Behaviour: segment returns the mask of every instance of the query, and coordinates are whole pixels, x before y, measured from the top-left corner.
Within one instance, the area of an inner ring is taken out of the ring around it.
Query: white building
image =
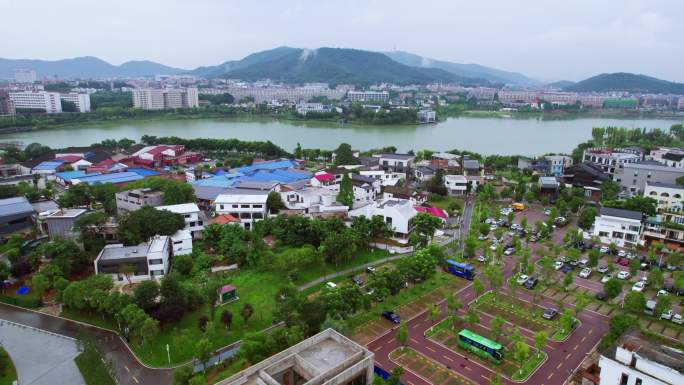
[[[436,112],[433,110],[421,110],[417,112],[417,118],[418,122],[423,123],[432,123],[436,122]]]
[[[82,113],[91,111],[91,106],[90,95],[86,93],[68,93],[66,94],[60,94],[60,99],[71,102],[75,104],[78,111]]]
[[[402,180],[406,178],[406,173],[383,171],[385,170],[363,170],[358,173],[363,176],[368,176],[380,180],[382,186],[395,186]]]
[[[397,237],[406,238],[413,228],[412,220],[417,214],[412,201],[404,199],[387,199],[380,203],[376,202],[360,207],[349,212],[350,217],[364,216],[370,219],[375,216],[381,216]]]
[[[604,172],[612,176],[618,172],[625,164],[632,163],[639,163],[642,159],[642,155],[627,151],[621,151],[604,148],[592,148],[584,151],[582,158],[584,162],[591,162],[600,166]]]
[[[327,188],[319,187],[304,187],[296,190],[289,190],[285,189],[280,192],[282,201],[287,209],[292,210],[303,210],[305,214],[322,213],[342,212],[346,213],[349,208],[336,202],[337,192]]]
[[[447,189],[448,193],[451,195],[466,195],[468,188],[467,189],[468,181],[466,177],[462,175],[444,175],[444,185]]]
[[[378,154],[373,154],[373,157],[379,158],[379,166],[382,170],[407,174],[412,166],[415,159],[414,155],[407,154],[389,153],[382,153]]]
[[[347,99],[352,102],[376,102],[385,103],[389,101],[389,92],[385,91],[348,91],[347,95]]]
[[[193,238],[191,233],[187,230],[180,230],[170,236],[171,242],[171,252],[173,256],[191,254],[193,250]]]
[[[183,108],[193,108],[199,106],[198,91],[196,88],[159,89],[140,88],[133,90],[133,103],[135,108],[139,108],[149,110]]]
[[[33,83],[37,81],[37,74],[35,70],[29,69],[15,69],[14,72],[14,77],[16,82],[19,83]]]
[[[240,225],[249,230],[252,223],[261,220],[266,217],[268,211],[267,204],[268,191],[260,194],[255,192],[251,194],[235,193],[228,193],[218,195],[215,201],[216,214],[229,214],[236,218],[240,218]]]
[[[204,228],[204,219],[197,204],[193,203],[185,203],[183,204],[160,206],[156,207],[157,210],[167,210],[182,215],[185,221],[185,230],[189,231],[192,237],[196,239],[196,238],[200,237]]]
[[[637,332],[629,332],[624,336],[620,338],[616,346],[611,348],[600,356],[598,363],[600,370],[599,376],[600,380],[599,385],[653,385],[684,384],[684,351],[651,340],[641,335]]]
[[[297,113],[301,115],[305,115],[310,112],[317,113],[328,113],[332,111],[331,105],[325,105],[321,103],[300,103],[296,105],[296,109]]]
[[[138,282],[151,279],[159,279],[169,272],[171,249],[170,237],[156,235],[148,241],[134,246],[125,246],[122,244],[114,244],[106,245],[100,252],[94,262],[95,274],[111,274],[115,281],[122,281],[129,280],[132,282]],[[132,271],[130,275],[126,277],[124,266],[132,267]]]
[[[639,242],[642,229],[642,216],[641,212],[621,209],[602,207],[600,211],[600,215],[595,218],[593,229],[593,236],[598,236],[602,243],[607,244],[615,243],[619,247],[629,247],[636,246]]]
[[[658,211],[664,210],[681,211],[684,207],[683,205],[684,187],[676,184],[672,184],[655,182],[647,182],[645,188],[643,196],[654,199],[658,202],[657,207]]]
[[[60,94],[56,92],[44,92],[46,91],[32,92],[27,91],[25,92],[10,92],[9,96],[13,103],[16,109],[23,109],[42,110],[48,113],[62,113],[62,108]]]

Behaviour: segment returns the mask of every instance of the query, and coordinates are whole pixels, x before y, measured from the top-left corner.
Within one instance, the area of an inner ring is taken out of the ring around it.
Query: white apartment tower
[[[9,96],[13,103],[16,109],[26,109],[43,110],[47,113],[62,113],[62,108],[60,94],[55,92],[47,92],[43,91],[37,92],[30,92],[10,92]]]
[[[133,89],[133,103],[135,108],[139,108],[147,110],[169,109],[178,108],[193,108],[199,106],[198,93],[196,88],[160,89]]]

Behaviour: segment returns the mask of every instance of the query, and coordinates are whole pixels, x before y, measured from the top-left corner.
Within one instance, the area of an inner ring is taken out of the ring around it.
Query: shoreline
[[[209,114],[205,115],[162,115],[154,117],[125,117],[113,119],[96,119],[89,121],[30,126],[15,126],[0,128],[0,141],[4,135],[9,134],[57,129],[84,128],[88,126],[105,126],[111,124],[124,124],[136,122],[141,123],[167,121],[198,120],[257,121],[284,122],[303,126],[321,124],[354,127],[363,127],[376,128],[398,126],[417,126],[440,124],[452,118],[489,118],[527,120],[546,120],[551,121],[576,120],[596,118],[601,119],[625,119],[638,121],[643,119],[662,120],[684,120],[684,115],[675,114],[645,113],[613,111],[591,111],[574,113],[562,112],[511,112],[476,110],[466,110],[456,114],[450,114],[432,123],[407,122],[386,124],[369,123],[361,121],[341,121],[337,119],[306,119],[270,114],[260,114],[238,113],[234,115]]]

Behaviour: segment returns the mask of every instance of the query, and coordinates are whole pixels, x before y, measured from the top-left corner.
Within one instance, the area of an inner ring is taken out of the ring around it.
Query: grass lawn
[[[431,205],[435,207],[449,211],[449,207],[452,203],[457,202],[460,208],[459,211],[463,208],[464,204],[464,200],[462,198],[458,198],[451,196],[438,197],[432,194],[427,202]]]
[[[0,348],[0,358],[6,362],[6,366],[4,372],[0,373],[0,385],[11,385],[17,378],[16,370],[10,357],[8,353],[2,348]]]
[[[115,385],[116,383],[110,374],[102,360],[101,356],[95,352],[87,351],[78,355],[74,360],[82,375],[86,384],[89,385]]]
[[[386,258],[390,255],[387,250],[373,249],[368,250],[364,250],[352,260],[346,263],[338,265],[332,264],[327,262],[319,266],[313,266],[299,272],[298,276],[294,283],[297,285],[303,284],[314,280],[320,277],[367,263],[372,262]]]

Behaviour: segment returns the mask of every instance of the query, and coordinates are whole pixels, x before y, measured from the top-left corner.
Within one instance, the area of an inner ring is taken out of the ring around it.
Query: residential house
[[[435,176],[437,172],[437,168],[432,166],[418,166],[414,168],[414,176],[417,180],[421,182],[425,182],[431,179]]]
[[[96,274],[111,274],[114,280],[120,282],[124,281],[139,282],[152,279],[160,279],[167,274],[169,271],[172,248],[170,237],[166,236],[155,235],[149,241],[133,246],[125,246],[122,244],[110,244],[105,246],[100,252],[94,262],[94,265]],[[128,266],[132,267],[132,273],[126,276],[124,266]]]
[[[61,209],[45,217],[48,229],[49,238],[52,240],[56,238],[72,239],[76,239],[80,236],[80,232],[75,229],[74,227],[77,220],[87,214],[88,210],[84,209]]]
[[[268,214],[267,202],[268,192],[264,192],[254,190],[247,193],[239,193],[232,191],[227,192],[218,196],[215,201],[215,209],[218,214],[229,214],[234,217],[240,219],[240,225],[246,229],[251,229],[252,223],[264,219]]]
[[[657,205],[658,211],[682,211],[684,208],[682,196],[684,198],[684,187],[680,185],[656,182],[647,182],[642,196],[651,198],[657,201]]]
[[[135,211],[145,206],[156,207],[162,205],[164,195],[162,191],[150,188],[146,188],[142,189],[135,189],[122,191],[115,193],[116,204],[118,213],[129,212]]]
[[[204,214],[200,210],[196,203],[185,203],[183,204],[169,205],[156,207],[157,210],[167,210],[181,215],[184,217],[185,225],[184,229],[190,232],[190,233],[194,239],[200,238],[203,230],[205,226],[206,218]]]
[[[651,385],[684,384],[684,351],[663,339],[656,339],[648,337],[637,330],[632,329],[621,336],[614,345],[606,349],[598,359],[598,382],[593,381],[597,385]]]
[[[642,229],[642,212],[614,208],[602,207],[600,210],[600,215],[595,218],[593,229],[593,235],[599,237],[602,243],[607,244],[615,243],[619,247],[630,247],[637,246],[641,237]]]
[[[378,154],[373,154],[373,157],[377,157],[379,160],[379,166],[382,170],[387,171],[402,173],[408,175],[412,167],[415,157],[416,156],[408,154],[390,153],[380,153]]]
[[[684,212],[680,211],[663,211],[656,216],[645,218],[643,236],[646,247],[654,243],[664,245],[667,249],[678,252],[684,252]]]
[[[34,210],[32,206],[24,196],[10,198],[0,199],[0,234],[8,234],[24,230],[29,230],[32,226],[32,217],[34,214]]]
[[[548,196],[552,199],[555,199],[559,191],[560,186],[560,182],[558,181],[556,177],[550,176],[540,177],[538,183],[540,189],[540,193]]]
[[[645,161],[640,163],[634,163],[626,164],[619,170],[615,174],[613,178],[620,186],[622,192],[634,195],[641,195],[645,191],[646,183],[658,182],[668,184],[676,184],[676,179],[684,175],[684,169],[675,168],[666,166],[655,161]]]
[[[202,160],[201,154],[186,151],[184,145],[156,145],[152,146],[147,146],[132,154],[131,158],[123,163],[130,162],[134,164],[149,167],[175,166],[195,163]]]
[[[402,186],[387,186],[383,187],[383,191],[382,200],[395,199],[402,199],[409,200],[415,205],[420,205],[426,202],[429,194],[426,192],[418,192],[408,187]]]
[[[680,169],[684,169],[684,152],[669,152],[665,154],[661,157],[659,161],[665,165],[671,167],[679,168]]]
[[[193,250],[193,237],[190,231],[183,229],[178,231],[170,236],[171,244],[171,252],[173,256],[184,255],[191,254]]]
[[[354,196],[354,206],[356,207],[373,201],[378,198],[381,192],[381,182],[374,178],[357,174],[352,174],[351,179]]]
[[[411,200],[391,198],[378,202],[374,202],[358,208],[349,211],[349,217],[365,216],[369,219],[375,216],[380,216],[390,228],[393,232],[395,237],[402,238],[407,238],[409,234],[413,229],[412,219],[417,215],[414,204]]]
[[[417,121],[420,123],[435,123],[437,120],[437,116],[435,111],[433,110],[426,109],[422,109],[417,112]]]
[[[481,176],[482,174],[483,169],[479,161],[474,159],[464,159],[463,162],[463,168],[464,174],[462,175],[469,176]]]
[[[547,156],[544,157],[548,166],[548,174],[552,176],[559,177],[563,175],[566,168],[570,167],[573,163],[573,159],[569,156],[557,155]]]
[[[583,162],[566,168],[562,179],[567,183],[571,184],[576,187],[600,187],[603,182],[612,178],[603,170],[603,168],[595,163],[587,162]]]
[[[395,186],[405,179],[406,177],[405,173],[397,172],[390,172],[382,170],[360,170],[359,174],[363,176],[367,176],[372,177],[381,181],[381,186]]]
[[[458,195],[456,196],[466,195],[468,191],[468,181],[466,177],[462,175],[450,175],[444,175],[444,185],[447,189],[449,195]]]
[[[434,167],[440,169],[451,170],[455,170],[460,168],[460,156],[449,153],[441,152],[439,153],[433,153],[431,157],[430,164]]]
[[[632,163],[637,163],[643,160],[643,153],[631,148],[621,148],[617,149],[605,148],[592,148],[584,151],[582,159],[585,162],[591,162],[600,166],[603,171],[611,176],[615,175],[624,165]]]
[[[524,171],[527,170],[538,173],[542,174],[546,174],[549,169],[549,165],[547,160],[543,158],[529,158],[520,156],[522,157],[518,157],[517,164],[517,168]]]
[[[308,186],[295,190],[287,188],[280,191],[281,197],[286,209],[291,210],[298,210],[305,214],[324,213],[346,213],[349,208],[336,202],[337,192],[323,187],[314,187]]]

